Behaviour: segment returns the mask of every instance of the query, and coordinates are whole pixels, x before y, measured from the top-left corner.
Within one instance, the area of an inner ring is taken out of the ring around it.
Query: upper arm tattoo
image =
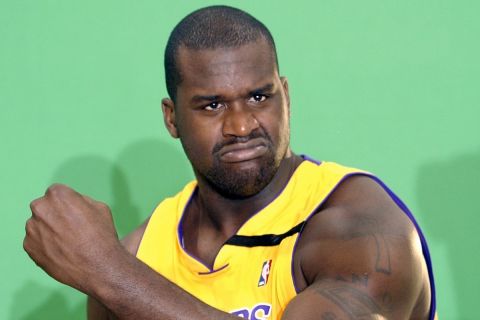
[[[329,240],[338,241],[340,248],[345,249],[344,253],[346,258],[338,260],[333,259],[333,264],[328,264],[329,269],[325,269],[325,264],[321,266],[322,274],[310,277],[311,281],[306,290],[317,297],[318,305],[312,308],[319,310],[315,317],[321,320],[338,320],[342,319],[359,320],[385,319],[385,317],[393,315],[396,311],[394,297],[396,293],[393,279],[402,274],[401,268],[395,268],[397,253],[397,247],[391,246],[398,240],[404,240],[404,236],[401,231],[392,230],[389,225],[385,225],[375,217],[366,217],[356,216],[352,222],[341,226],[337,233],[326,237],[327,241],[320,245],[333,245]],[[355,259],[348,258],[350,251],[353,257],[359,254],[369,256],[358,263]],[[316,263],[323,263],[318,258]],[[308,293],[306,297],[313,297]],[[327,251],[330,255],[332,251]]]
[[[343,274],[339,274],[332,280],[323,281],[317,284],[313,284],[309,287],[314,293],[330,303],[332,303],[338,308],[335,310],[326,310],[319,315],[321,320],[338,320],[342,319],[361,320],[371,319],[392,311],[392,305],[391,296],[387,289],[382,293],[373,294],[368,290],[369,286],[369,273],[360,274],[353,272],[350,277]],[[357,238],[369,238],[373,240],[374,246],[374,271],[385,276],[391,276],[392,272],[390,247],[377,221],[371,218],[363,218],[359,219],[356,231],[348,236],[344,237],[344,240],[351,240]]]
[[[376,303],[374,299],[368,294],[356,288],[345,285],[330,285],[328,286],[312,286],[315,293],[321,296],[330,302],[332,302],[347,315],[349,319],[355,320],[368,319],[373,315],[381,313],[382,310],[380,305]],[[326,319],[336,319],[336,314],[330,311],[322,314],[322,317]]]
[[[370,218],[362,218],[357,220],[357,224],[358,230],[351,235],[345,238],[345,240],[350,240],[355,238],[366,237],[370,237],[374,240],[376,249],[375,252],[376,256],[375,259],[375,271],[386,275],[390,275],[392,271],[391,268],[391,261],[389,244],[386,240],[383,232],[380,228],[376,219]]]
[[[376,259],[375,270],[378,272],[383,273],[387,275],[391,275],[391,268],[390,251],[389,246],[384,236],[380,231],[376,220],[372,219],[368,219],[371,224],[373,229],[371,234],[370,234],[373,238],[375,242],[376,246]]]
[[[330,312],[323,312],[321,316],[321,320],[336,320],[338,319],[336,315],[334,313]]]

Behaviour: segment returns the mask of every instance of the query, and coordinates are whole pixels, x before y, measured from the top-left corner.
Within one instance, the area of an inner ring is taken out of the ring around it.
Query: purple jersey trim
[[[375,176],[367,175],[379,184],[385,190],[398,206],[410,219],[414,225],[420,238],[422,246],[422,250],[423,254],[427,267],[429,275],[431,294],[431,299],[429,320],[434,320],[436,312],[436,291],[433,273],[433,269],[430,252],[428,246],[426,239],[421,229],[413,215],[406,205],[403,202],[395,193],[378,178]]]
[[[181,227],[183,223],[183,220],[185,216],[185,212],[187,207],[189,206],[193,199],[193,198],[197,191],[197,187],[195,187],[194,191],[193,191],[188,200],[184,208],[183,209],[181,217],[177,227],[177,231],[179,244],[182,249],[185,249],[184,244],[183,230]]]
[[[408,217],[412,221],[419,236],[421,242],[423,255],[426,263],[429,274],[431,297],[429,320],[434,320],[436,312],[436,293],[431,258],[426,239],[416,220],[413,215],[404,203],[377,177],[367,173],[355,172],[346,175],[342,178],[324,199],[310,214],[305,221],[309,220],[325,202],[341,183],[352,176],[365,176],[370,178],[380,185],[397,205]],[[291,264],[291,274],[294,287],[297,294],[300,292],[295,281],[293,258],[296,251],[299,240],[302,234],[300,231],[295,243],[292,253]]]
[[[303,159],[311,162],[317,165],[321,165],[321,161],[318,161],[314,159],[309,157],[309,156],[303,154],[301,155],[300,155]]]
[[[209,275],[220,271],[224,269],[228,266],[229,266],[228,262],[227,264],[215,270],[211,270],[207,272],[198,272],[199,275]]]
[[[188,200],[184,208],[179,222],[177,227],[178,241],[180,246],[185,253],[193,259],[195,260],[204,266],[210,271],[206,272],[199,272],[197,273],[202,275],[209,274],[210,274],[218,271],[226,267],[228,264],[216,270],[208,266],[202,261],[199,258],[192,254],[187,251],[184,245],[183,228],[182,229],[183,220],[185,216],[185,212],[187,208],[191,203],[194,197],[198,190],[198,187],[195,187],[194,191],[193,191]]]

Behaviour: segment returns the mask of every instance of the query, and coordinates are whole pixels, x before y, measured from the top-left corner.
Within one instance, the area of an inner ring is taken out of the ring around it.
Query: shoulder
[[[346,282],[383,299],[399,301],[405,306],[414,304],[421,292],[428,291],[428,276],[418,235],[412,222],[378,181],[364,175],[350,177],[341,183],[317,212],[307,223],[301,235],[294,257],[295,279],[300,290],[323,281],[337,281]]]
[[[171,224],[176,222],[190,198],[196,187],[197,183],[196,181],[191,181],[181,190],[173,196],[165,198],[157,205],[151,214],[142,224],[121,240],[123,245],[131,254],[136,255],[141,242],[149,224],[157,231],[156,227]]]
[[[146,228],[150,219],[150,217],[143,222],[143,223],[130,233],[120,240],[123,246],[130,254],[135,255],[136,255],[139,246]]]
[[[345,245],[349,243],[356,244],[358,240],[382,237],[387,237],[392,241],[404,243],[408,241],[413,245],[417,245],[418,239],[414,226],[408,217],[397,205],[379,183],[367,176],[360,175],[347,178],[336,188],[314,216],[306,224],[299,241],[298,252],[307,251],[313,246],[316,252],[327,249],[335,244]],[[328,242],[330,246],[318,244]]]

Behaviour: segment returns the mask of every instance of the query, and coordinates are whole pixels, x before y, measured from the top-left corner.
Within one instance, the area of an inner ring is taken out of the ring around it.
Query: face
[[[183,147],[192,165],[199,183],[206,183],[222,195],[231,198],[244,198],[257,194],[272,180],[288,150],[289,140],[289,107],[288,86],[285,78],[280,78],[271,49],[265,40],[261,39],[240,47],[209,50],[192,50],[180,48],[177,59],[182,80],[177,89],[177,98],[175,104],[169,99],[163,99],[164,120],[171,136],[180,138]]]

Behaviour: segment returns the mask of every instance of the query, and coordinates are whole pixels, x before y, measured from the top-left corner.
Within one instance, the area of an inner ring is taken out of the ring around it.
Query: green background
[[[335,161],[375,172],[405,201],[416,215],[430,242],[437,284],[439,311],[442,319],[477,319],[479,278],[480,150],[480,43],[480,2],[471,0],[379,1],[229,1],[223,2],[247,10],[266,24],[276,38],[282,74],[289,78],[292,100],[292,144],[295,151],[320,159]],[[119,234],[123,235],[142,221],[163,197],[174,194],[193,175],[178,141],[172,140],[163,127],[160,102],[164,95],[163,51],[170,30],[184,15],[213,1],[129,1],[1,0],[0,5],[0,188],[1,203],[0,319],[84,319],[84,296],[55,282],[34,264],[23,251],[24,223],[29,216],[29,201],[41,195],[46,187],[53,182],[64,182],[112,206]]]

